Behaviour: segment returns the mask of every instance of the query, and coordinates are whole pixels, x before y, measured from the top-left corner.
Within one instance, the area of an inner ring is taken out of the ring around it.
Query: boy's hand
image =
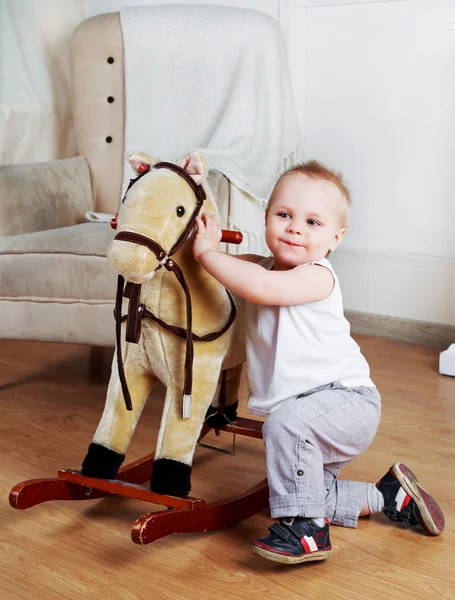
[[[197,216],[196,220],[197,230],[193,245],[193,252],[194,258],[198,261],[204,252],[211,250],[219,251],[219,245],[222,235],[221,229],[213,219],[207,215],[202,214],[202,218]]]

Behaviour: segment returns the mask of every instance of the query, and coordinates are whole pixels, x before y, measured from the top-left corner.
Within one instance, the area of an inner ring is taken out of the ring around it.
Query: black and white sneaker
[[[329,524],[327,518],[323,527],[319,527],[313,520],[299,517],[292,518],[282,518],[279,523],[274,523],[269,527],[270,535],[260,538],[251,544],[252,553],[263,558],[276,562],[290,564],[327,559],[331,555],[332,549],[329,532]]]
[[[413,472],[403,463],[396,462],[375,486],[383,494],[385,504],[383,512],[391,521],[408,523],[413,526],[420,525],[431,535],[438,535],[442,533],[445,523],[443,514],[437,502],[420,484]]]

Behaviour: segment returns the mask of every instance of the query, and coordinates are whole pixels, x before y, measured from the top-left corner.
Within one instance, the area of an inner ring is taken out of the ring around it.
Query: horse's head
[[[206,194],[201,184],[205,180],[208,171],[204,158],[197,152],[191,152],[176,165],[168,163],[162,163],[143,153],[134,153],[129,155],[128,160],[138,177],[132,179],[119,211],[118,218],[117,234],[108,251],[108,258],[114,269],[128,281],[140,284],[151,279],[159,265],[183,243],[191,232],[196,215],[203,211],[216,217],[217,210],[212,198],[205,200]]]

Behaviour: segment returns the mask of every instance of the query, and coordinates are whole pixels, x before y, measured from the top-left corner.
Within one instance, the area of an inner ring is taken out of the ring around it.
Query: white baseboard
[[[396,339],[401,341],[440,347],[445,349],[451,344],[455,342],[455,327],[450,325],[446,325],[435,323],[368,313],[346,310],[345,315],[351,326],[351,333],[356,334],[363,334]]]
[[[384,253],[346,248],[341,248],[329,257],[340,282],[345,310],[374,315],[376,320],[380,315],[397,318],[396,325],[400,329],[400,319],[422,322],[418,327],[425,330],[430,323],[435,325],[430,329],[439,330],[442,335],[445,330],[454,330],[455,324],[455,259],[439,256],[421,256],[413,254],[400,254]],[[455,342],[453,335],[451,341]]]

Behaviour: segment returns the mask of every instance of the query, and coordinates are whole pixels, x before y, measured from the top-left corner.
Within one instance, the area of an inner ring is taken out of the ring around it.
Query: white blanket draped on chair
[[[271,17],[256,11],[218,6],[162,5],[124,8],[120,13],[125,52],[125,80],[126,102],[125,151],[144,151],[162,160],[174,161],[189,150],[199,149],[204,152],[210,169],[219,170],[229,179],[230,187],[227,228],[241,230],[245,241],[239,246],[231,245],[230,252],[268,254],[263,235],[264,207],[276,179],[282,171],[300,160],[300,133],[292,95],[287,60],[279,27]],[[124,190],[131,176],[127,163],[124,174]]]

